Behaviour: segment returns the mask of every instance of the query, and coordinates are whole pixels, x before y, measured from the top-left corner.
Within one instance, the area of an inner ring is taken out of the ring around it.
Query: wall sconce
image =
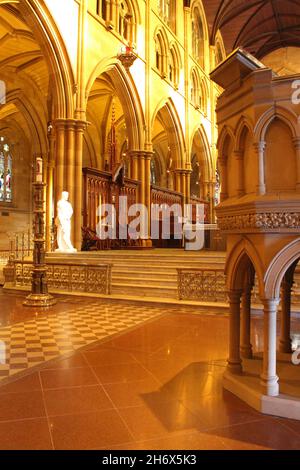
[[[120,51],[120,52],[117,57],[120,61],[128,73],[130,68],[133,64],[137,58],[137,54],[132,46],[123,46]]]

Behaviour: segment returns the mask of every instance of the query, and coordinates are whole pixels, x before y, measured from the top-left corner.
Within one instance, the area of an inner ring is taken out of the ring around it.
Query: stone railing
[[[49,291],[55,293],[77,293],[100,294],[111,295],[111,278],[112,264],[94,264],[72,263],[61,263],[57,262],[47,262],[47,275]],[[4,288],[11,289],[30,289],[31,285],[31,277],[33,266],[32,262],[28,261],[23,261],[13,260],[7,267],[4,273],[5,279],[5,283]]]
[[[201,268],[197,269],[195,268],[185,269],[177,268],[178,278],[178,294],[179,300],[194,300],[206,302],[227,302],[227,297],[224,271],[220,269]]]

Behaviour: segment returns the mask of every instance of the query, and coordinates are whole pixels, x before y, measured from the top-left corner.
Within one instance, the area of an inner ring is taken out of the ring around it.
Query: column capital
[[[89,124],[87,121],[83,120],[76,120],[75,124],[76,126],[76,130],[78,130],[84,132],[87,128]]]
[[[296,150],[300,150],[300,137],[297,137],[293,138],[293,143]]]
[[[130,150],[127,152],[130,157],[135,158],[144,158],[146,153],[153,155],[153,152],[142,150],[132,149],[134,150]]]
[[[258,141],[260,142],[255,142],[253,145],[257,152],[263,152],[265,150],[266,146],[266,142],[264,141]]]
[[[266,314],[266,311],[270,311],[271,312],[277,310],[280,300],[279,298],[262,298],[261,301],[262,301]]]
[[[230,302],[235,303],[240,302],[243,291],[242,289],[237,289],[239,290],[230,290],[228,291],[228,295]]]
[[[241,150],[234,150],[234,152],[233,152],[235,157],[236,157],[237,160],[242,160],[243,158],[243,151]]]

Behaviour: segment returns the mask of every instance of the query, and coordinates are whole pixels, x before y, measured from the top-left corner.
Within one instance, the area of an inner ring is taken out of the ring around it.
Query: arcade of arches
[[[299,32],[300,3],[295,0],[228,1],[224,0],[63,0],[5,0],[0,3],[0,284],[0,361],[0,448],[29,448],[153,448],[265,448],[300,448],[299,346],[300,252],[300,153]],[[130,214],[118,229],[114,240],[99,237],[100,208],[110,203],[119,215],[124,195],[128,205],[143,204],[149,211],[158,204],[170,216],[168,238],[164,238],[164,213],[148,220],[147,228],[137,240],[129,237]],[[38,264],[48,270],[48,284],[57,302],[40,317],[35,309],[22,306],[26,292],[37,287],[30,277],[38,271]],[[65,190],[73,207],[71,237],[76,254],[57,253],[57,203]],[[202,207],[203,248],[189,252],[186,233],[177,236],[185,220],[172,212],[174,206],[191,205],[190,221],[193,228],[199,220],[198,206]],[[42,158],[44,189],[36,197],[37,163]],[[33,249],[43,243],[45,239],[46,265]],[[35,209],[44,193],[44,222],[39,225],[42,209]],[[12,411],[15,398],[20,400],[19,414]],[[46,345],[38,328],[49,334]],[[22,334],[23,347],[13,339]],[[156,223],[159,236],[154,238],[152,228]],[[31,343],[34,328],[36,344]],[[105,431],[111,425],[111,437]]]

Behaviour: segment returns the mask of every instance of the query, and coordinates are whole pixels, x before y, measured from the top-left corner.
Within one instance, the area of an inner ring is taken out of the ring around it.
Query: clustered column
[[[137,203],[144,205],[148,211],[148,233],[146,237],[142,242],[144,246],[149,247],[152,245],[150,236],[151,208],[151,160],[153,153],[150,151],[140,151],[136,150],[130,152],[131,162],[131,178],[140,182],[138,194],[138,198]]]
[[[63,190],[69,192],[69,199],[74,209],[74,214],[72,226],[72,237],[73,243],[77,250],[81,250],[82,205],[82,165],[83,137],[87,123],[83,121],[71,119],[59,119],[54,122],[55,134],[55,190],[54,195],[55,201],[55,205],[60,198]]]

